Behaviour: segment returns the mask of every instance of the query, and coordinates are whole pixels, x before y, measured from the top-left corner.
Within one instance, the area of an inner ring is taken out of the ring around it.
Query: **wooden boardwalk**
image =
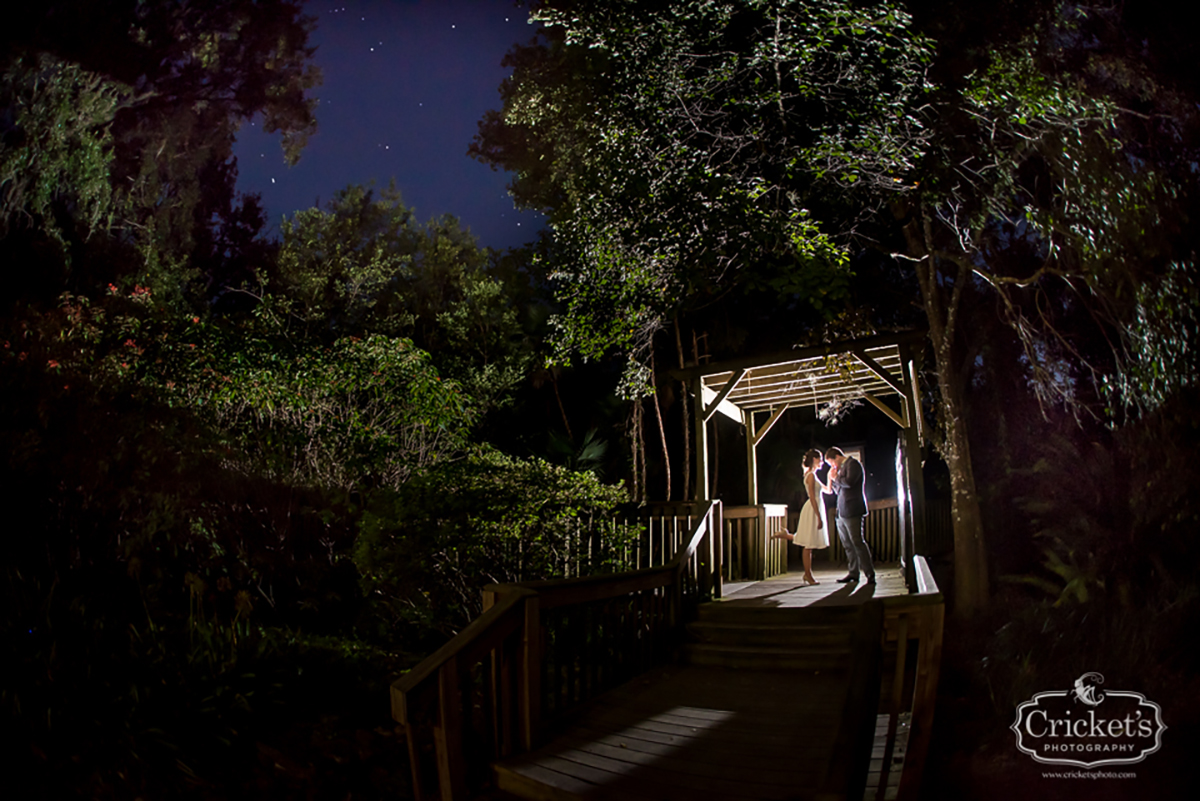
[[[702,666],[671,666],[646,675],[610,693],[549,745],[496,767],[497,787],[527,798],[558,799],[692,799],[698,794],[724,799],[815,799],[833,755],[833,740],[848,687],[845,673],[826,671],[754,671]]]
[[[837,606],[860,604],[870,599],[908,595],[908,590],[896,564],[877,564],[877,585],[868,585],[862,579],[858,583],[840,584],[835,581],[847,574],[844,566],[814,568],[813,575],[819,583],[814,586],[804,585],[802,572],[791,572],[763,581],[725,584],[724,597],[716,603],[743,606],[782,608]]]
[[[843,712],[852,693],[862,693],[852,685],[848,647],[856,612],[850,608],[869,599],[907,593],[895,566],[880,566],[877,585],[835,583],[845,570],[816,573],[819,585],[804,585],[798,572],[762,582],[727,586],[724,599],[702,606],[700,620],[690,628],[692,643],[685,649],[684,663],[657,669],[599,698],[543,747],[495,765],[496,787],[524,798],[563,801],[589,799],[686,799],[701,793],[721,799],[800,799],[833,798],[828,789],[838,758],[836,742],[843,742]],[[882,747],[876,747],[873,784],[877,785]],[[869,787],[868,797],[875,798],[876,787]]]

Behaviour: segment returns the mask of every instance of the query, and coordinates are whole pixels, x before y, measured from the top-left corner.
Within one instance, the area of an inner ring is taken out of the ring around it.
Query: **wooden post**
[[[898,801],[919,798],[922,774],[930,740],[941,660],[945,606],[941,603],[927,607],[919,613],[920,631],[912,709],[912,717],[905,763],[897,796]]]
[[[718,505],[714,503],[709,508],[706,514],[707,538],[706,546],[708,567],[707,590],[713,598],[720,598],[722,594],[722,582],[720,556],[721,520],[720,516],[717,512]]]
[[[756,557],[754,564],[754,579],[759,581],[767,579],[767,563],[768,559],[769,535],[767,529],[767,520],[765,507],[754,504],[757,514],[755,518],[756,522],[756,530],[754,534]]]
[[[465,775],[462,744],[462,690],[457,667],[457,657],[450,657],[440,669],[438,675],[438,722],[435,728],[436,749],[440,794],[443,801],[466,798]]]
[[[758,496],[755,424],[753,411],[743,411],[743,425],[745,433],[747,468],[748,494],[747,505],[754,506],[758,504]]]
[[[908,477],[907,491],[912,512],[912,554],[928,555],[925,494],[922,464],[921,413],[917,391],[916,367],[907,344],[899,347],[903,367],[910,379],[906,384],[905,402],[908,406],[907,425],[903,430],[905,441],[906,472]]]
[[[711,498],[709,482],[707,422],[704,412],[704,402],[701,388],[702,384],[702,378],[696,378],[691,381],[694,409],[696,474],[695,493],[695,501],[707,501]]]
[[[903,706],[902,700],[907,652],[908,630],[908,615],[903,613],[898,617],[896,666],[893,672],[890,701],[888,713],[888,723],[876,801],[885,801],[891,763],[893,758],[895,742],[898,726],[898,718]]]
[[[542,653],[541,643],[540,603],[538,597],[534,595],[524,599],[524,617],[522,639],[519,692],[521,744],[525,751],[532,750],[537,740],[540,717]]]
[[[410,720],[404,726],[413,782],[414,794],[415,801],[424,801],[428,797],[424,791],[424,783],[422,779],[422,765],[420,749],[418,747],[418,739],[421,735],[421,729]]]
[[[910,593],[916,592],[916,578],[913,562],[913,532],[911,520],[911,494],[905,442],[905,434],[903,430],[898,435],[894,461],[897,484],[897,510],[902,574]]]

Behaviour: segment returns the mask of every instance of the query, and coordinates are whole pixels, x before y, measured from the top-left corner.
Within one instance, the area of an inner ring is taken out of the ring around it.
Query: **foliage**
[[[1198,668],[1187,639],[1200,614],[1200,582],[1193,531],[1200,518],[1194,491],[1197,479],[1193,455],[1200,429],[1192,412],[1197,395],[1192,388],[1107,440],[1100,431],[1088,436],[1051,433],[1038,445],[1039,459],[1029,467],[1015,470],[1016,503],[1040,547],[1042,568],[1008,577],[1004,620],[987,646],[983,668],[999,710],[1100,663],[1112,682],[1127,681],[1143,689],[1181,687]]]
[[[418,346],[430,352],[439,371],[458,382],[482,412],[505,405],[532,361],[531,348],[510,297],[520,291],[514,278],[502,272],[497,255],[479,247],[452,217],[419,225],[394,186],[378,191],[354,185],[337,193],[324,210],[303,210],[284,223],[279,262],[279,288],[290,299],[289,314],[299,320],[308,336],[357,335],[374,332],[411,337]]]
[[[201,367],[196,382],[176,387],[182,393],[195,393],[194,403],[212,414],[220,428],[239,440],[245,472],[302,484],[359,491],[375,487],[398,487],[415,471],[423,470],[462,451],[473,415],[467,402],[453,382],[444,382],[428,363],[429,357],[406,340],[377,335],[336,340],[329,349],[309,350],[289,357],[276,350],[234,353],[226,368]],[[206,364],[201,356],[195,366]]]
[[[444,464],[467,449],[475,411],[455,381],[440,377],[428,354],[403,337],[376,333],[325,338],[296,323],[296,300],[276,291],[259,296],[255,313],[223,316],[185,312],[148,287],[132,282],[90,294],[64,294],[54,306],[19,306],[1,322],[0,375],[7,389],[0,410],[0,480],[5,500],[25,521],[4,569],[2,632],[11,646],[10,677],[0,702],[19,738],[29,742],[41,766],[36,782],[52,796],[68,786],[122,794],[169,795],[185,784],[237,788],[265,770],[255,756],[288,722],[324,714],[326,698],[334,715],[367,708],[371,729],[385,714],[365,691],[432,641],[430,621],[397,629],[390,598],[363,595],[357,568],[349,557],[364,509],[393,496],[411,476]],[[338,707],[321,678],[352,685]],[[476,591],[484,578],[463,573],[458,578]]]
[[[586,5],[545,3],[532,16],[544,25],[542,44],[514,48],[507,59],[515,74],[503,84],[504,110],[485,117],[472,151],[481,159],[517,171],[512,190],[518,202],[548,210],[559,249],[553,261],[556,292],[565,309],[557,319],[558,360],[577,352],[592,359],[613,348],[642,357],[655,331],[678,309],[708,302],[738,282],[800,297],[820,313],[830,313],[847,298],[847,256],[835,236],[843,231],[835,216],[817,216],[815,208],[831,201],[844,210],[881,189],[904,189],[901,179],[922,152],[922,126],[912,111],[923,92],[927,44],[907,30],[908,17],[888,4],[720,2],[658,6],[610,1]]]
[[[417,623],[451,635],[481,611],[479,592],[484,583],[500,583],[556,577],[569,573],[604,571],[628,534],[624,529],[604,530],[604,541],[589,544],[588,539],[602,531],[600,524],[609,520],[625,497],[619,488],[603,485],[591,473],[575,472],[535,459],[519,460],[486,450],[466,460],[447,464],[416,476],[395,492],[377,494],[363,518],[353,557],[364,577],[366,592],[392,610],[394,625],[411,628]]]
[[[0,329],[0,493],[18,522],[0,580],[0,636],[8,646],[0,708],[20,747],[10,752],[41,796],[218,797],[279,790],[361,792],[339,765],[379,758],[386,784],[402,774],[379,695],[388,679],[462,619],[450,606],[404,618],[396,610],[445,575],[437,558],[447,544],[433,536],[407,543],[412,565],[363,577],[351,556],[361,532],[412,524],[399,498],[413,499],[429,521],[453,520],[466,513],[495,540],[513,536],[529,550],[560,543],[616,504],[620,491],[539,463],[475,456],[476,473],[458,459],[488,450],[477,442],[485,414],[510,404],[535,351],[534,289],[518,257],[487,252],[450,216],[419,225],[396,191],[349,187],[324,210],[303,211],[285,224],[282,243],[262,238],[264,218],[256,198],[237,198],[232,143],[238,126],[252,119],[284,134],[285,158],[292,163],[313,123],[310,21],[291,0],[90,4],[54,0],[24,10],[0,34],[0,256],[6,266]],[[476,592],[494,567],[466,551],[448,591]],[[557,555],[529,553],[521,568],[547,575],[565,565]],[[397,578],[407,583],[390,595],[363,593]],[[438,492],[438,481],[466,475],[457,492]],[[541,508],[540,491],[559,492]]]
[[[1180,223],[1190,214],[1196,109],[1175,81],[1150,67],[1143,52],[1151,40],[1132,42],[1120,7],[1081,8],[1063,5],[1010,41],[995,44],[984,63],[934,106],[929,153],[922,167],[920,201],[904,210],[923,230],[910,232],[908,256],[931,260],[945,295],[964,283],[979,280],[999,297],[1001,316],[1019,336],[1043,403],[1065,403],[1118,417],[1121,411],[1153,408],[1191,372],[1181,361],[1146,356],[1146,344],[1168,338],[1176,354],[1186,353],[1195,257]],[[1174,315],[1163,313],[1161,300],[1168,296],[1183,307]]]
[[[106,4],[104,14],[87,4],[65,0],[23,10],[24,23],[6,29],[1,54],[0,116],[5,120],[0,148],[0,232],[22,233],[2,239],[6,260],[42,261],[48,276],[23,279],[17,294],[46,301],[65,289],[81,293],[125,276],[154,290],[163,299],[186,297],[185,284],[224,277],[212,244],[254,216],[255,201],[235,202],[236,169],[231,154],[237,127],[259,114],[266,129],[282,132],[287,161],[294,162],[307,136],[315,129],[314,101],[306,95],[321,79],[309,62],[313,50],[306,45],[312,23],[292,0],[225,0],[199,5],[160,1]],[[102,46],[95,45],[98,30],[108,35]],[[91,236],[102,229],[112,236]]]
[[[8,109],[12,118],[6,121],[0,153],[0,238],[12,228],[30,224],[44,226],[46,233],[61,244],[75,231],[65,233],[58,228],[73,209],[79,225],[89,234],[106,228],[114,212],[109,174],[112,146],[111,125],[123,88],[77,66],[43,55],[11,62],[0,79],[0,108]]]
[[[589,472],[598,477],[602,476],[602,469],[608,450],[609,442],[599,437],[595,429],[590,429],[584,436],[582,441],[577,448],[570,438],[557,432],[551,432],[548,444],[548,450],[555,459],[571,470]]]

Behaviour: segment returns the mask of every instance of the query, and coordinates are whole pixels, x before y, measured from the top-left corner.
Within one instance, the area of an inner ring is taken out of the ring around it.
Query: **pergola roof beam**
[[[885,403],[874,395],[864,392],[863,397],[895,422],[900,428],[907,428],[904,418]],[[902,404],[904,402],[902,397]]]
[[[740,421],[740,414],[720,407],[725,403],[728,397],[746,373],[746,369],[741,369],[734,372],[717,393],[715,398],[710,405],[706,406],[704,410],[704,419],[706,423],[719,408],[726,415]],[[702,383],[702,387],[711,391],[711,388]]]
[[[782,415],[789,407],[786,405],[779,407],[773,411],[770,417],[757,432],[751,432],[753,436],[753,444],[757,446]]]
[[[744,379],[740,386],[727,396],[730,401],[736,403],[740,399],[778,392],[790,392],[800,395],[810,395],[815,393],[844,394],[855,387],[876,384],[884,387],[885,394],[890,394],[895,390],[894,386],[865,368],[861,368],[844,374],[811,375],[789,380],[780,380]]]
[[[774,363],[751,368],[741,368],[742,371],[750,370],[754,380],[784,376],[793,376],[798,374],[822,374],[827,375],[836,374],[836,369],[831,370],[827,364],[827,357],[816,357],[811,359],[780,363]],[[879,362],[898,367],[901,361],[897,348],[883,348],[861,349],[858,352]],[[721,382],[724,377],[733,375],[736,371],[728,369],[703,374],[705,380],[715,385]],[[853,363],[846,359],[846,363]]]
[[[794,407],[817,405],[830,401],[834,396],[820,393],[807,393],[802,395],[790,390],[780,389],[773,392],[738,399],[736,407],[749,411],[763,411],[773,409],[784,403]],[[843,398],[857,398],[866,392],[878,395],[890,395],[890,388],[880,380],[869,384],[856,385],[854,392],[844,392],[837,396]]]
[[[901,381],[895,378],[890,371],[878,363],[865,352],[858,350],[851,351],[856,358],[876,375],[894,389],[897,394],[905,396],[905,390]],[[900,364],[900,360],[897,354],[896,361],[898,367]]]
[[[779,365],[794,365],[801,362],[847,352],[849,346],[857,350],[871,351],[877,348],[886,348],[895,353],[899,345],[924,343],[927,333],[924,329],[879,335],[847,343],[834,343],[794,349],[766,357],[751,357],[725,361],[718,364],[707,364],[670,371],[673,376],[681,380],[702,376],[707,377],[721,372],[744,368],[760,369],[764,367]]]

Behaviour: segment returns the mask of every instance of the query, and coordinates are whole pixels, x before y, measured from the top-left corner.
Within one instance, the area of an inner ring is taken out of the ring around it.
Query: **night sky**
[[[543,224],[540,215],[515,210],[506,189],[510,177],[465,155],[483,112],[500,107],[499,85],[509,72],[499,65],[510,45],[533,38],[525,11],[508,0],[346,0],[339,2],[307,2],[307,12],[318,20],[310,42],[318,48],[314,62],[324,71],[324,84],[316,89],[319,132],[311,138],[298,164],[290,169],[284,164],[278,135],[263,135],[257,121],[242,127],[235,152],[239,162],[239,191],[260,193],[274,233],[281,219],[299,209],[325,204],[337,190],[355,182],[386,186],[392,177],[421,222],[447,213],[456,216],[476,237],[480,245],[501,249],[532,241]]]

